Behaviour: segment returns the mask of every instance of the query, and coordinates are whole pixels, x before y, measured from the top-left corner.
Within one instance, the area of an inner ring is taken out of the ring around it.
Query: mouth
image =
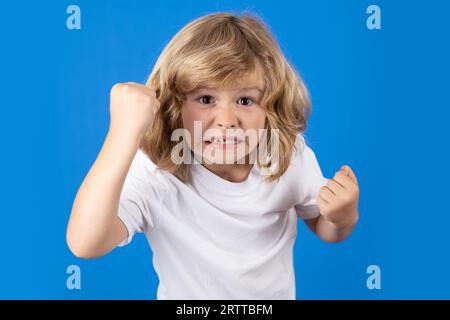
[[[243,140],[236,136],[232,136],[230,137],[211,137],[211,138],[204,141],[205,144],[220,148],[228,148],[237,146],[243,142]]]

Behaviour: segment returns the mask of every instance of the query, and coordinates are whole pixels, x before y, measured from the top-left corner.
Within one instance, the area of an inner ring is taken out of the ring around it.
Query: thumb
[[[340,169],[340,171],[346,173],[351,179],[354,183],[358,184],[356,176],[351,168],[347,165],[343,165]]]

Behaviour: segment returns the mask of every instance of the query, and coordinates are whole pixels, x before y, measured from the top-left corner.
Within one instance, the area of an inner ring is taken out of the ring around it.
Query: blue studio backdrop
[[[294,250],[297,299],[337,299],[450,298],[449,211],[448,135],[449,107],[449,23],[450,2],[444,1],[386,1],[382,0],[314,1],[99,1],[44,1],[4,2],[0,5],[1,159],[0,299],[155,299],[158,279],[152,265],[152,253],[143,235],[136,236],[131,244],[96,260],[79,260],[69,251],[65,239],[66,228],[75,194],[101,147],[109,125],[109,90],[114,83],[128,81],[145,82],[160,52],[175,33],[188,22],[202,15],[219,11],[243,12],[248,11],[258,14],[270,27],[286,56],[303,77],[311,93],[313,110],[306,134],[325,175],[330,178],[343,164],[349,164],[356,172],[360,186],[360,222],[350,237],[339,245],[320,242],[299,220],[298,237]],[[77,5],[81,12],[80,29],[67,27],[69,5]],[[375,4],[380,10],[381,28],[369,29],[367,8]],[[78,266],[81,273],[80,289],[67,287],[71,266]],[[370,286],[374,269],[380,286]]]

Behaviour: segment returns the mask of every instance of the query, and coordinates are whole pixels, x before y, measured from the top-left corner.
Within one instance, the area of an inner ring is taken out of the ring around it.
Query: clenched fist
[[[111,90],[110,97],[110,114],[111,118],[110,127],[110,131],[116,135],[130,139],[134,142],[139,144],[148,128],[152,125],[157,111],[159,110],[160,104],[156,96],[156,91],[141,84],[130,82],[125,83],[119,83],[114,85]]]
[[[333,223],[343,227],[350,226],[355,223],[358,218],[358,210],[359,188],[357,180],[355,175],[349,166],[342,166],[341,168],[327,184],[321,187],[317,201],[320,212],[325,219]]]

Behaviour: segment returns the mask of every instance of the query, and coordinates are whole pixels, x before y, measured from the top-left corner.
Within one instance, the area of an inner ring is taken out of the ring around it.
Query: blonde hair
[[[244,74],[262,68],[264,74],[265,90],[261,103],[266,112],[266,127],[268,134],[267,142],[269,146],[271,129],[279,129],[279,160],[276,172],[265,177],[267,182],[277,180],[287,169],[290,163],[296,140],[298,134],[305,131],[306,123],[311,111],[309,95],[302,80],[283,55],[277,42],[262,20],[253,14],[236,15],[229,13],[214,13],[193,20],[179,31],[166,46],[157,61],[145,86],[155,89],[161,105],[152,126],[146,133],[140,147],[160,169],[170,172],[184,182],[188,182],[190,178],[189,164],[176,165],[171,158],[172,148],[179,142],[171,140],[172,131],[183,127],[181,112],[186,93],[204,84],[228,85]],[[269,165],[259,163],[260,167]]]

